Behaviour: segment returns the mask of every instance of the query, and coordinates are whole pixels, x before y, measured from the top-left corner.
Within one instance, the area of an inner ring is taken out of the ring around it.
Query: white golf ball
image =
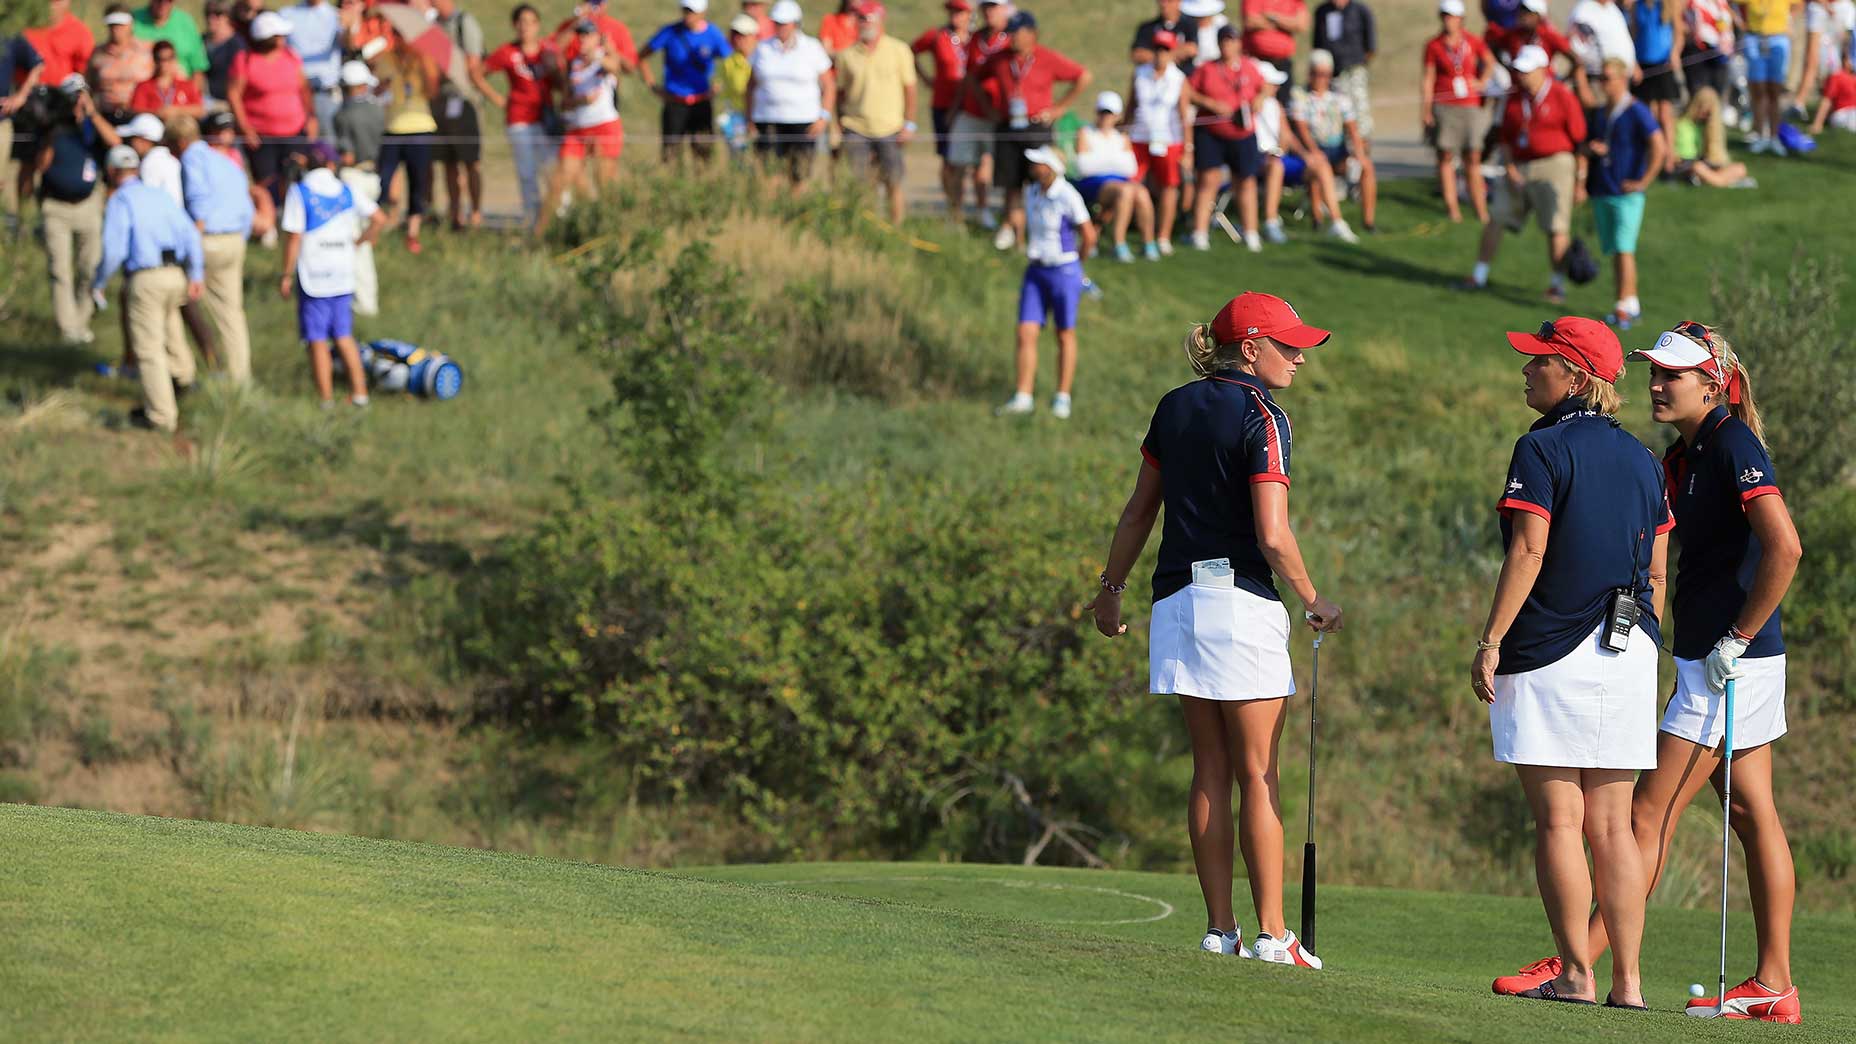
[[[1692,997],[1699,998],[1703,996],[1705,992],[1704,987],[1698,983],[1690,984],[1689,992]]]

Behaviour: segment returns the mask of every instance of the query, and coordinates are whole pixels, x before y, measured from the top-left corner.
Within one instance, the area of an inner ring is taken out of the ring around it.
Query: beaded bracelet
[[[1120,594],[1125,591],[1128,585],[1125,581],[1120,584],[1110,584],[1105,571],[1100,574],[1100,585],[1103,590],[1111,594]]]

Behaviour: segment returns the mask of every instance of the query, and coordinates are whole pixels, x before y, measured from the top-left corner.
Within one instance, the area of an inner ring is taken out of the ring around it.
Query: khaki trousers
[[[94,308],[90,287],[102,257],[103,192],[97,192],[81,203],[69,203],[47,198],[41,204],[44,246],[47,256],[54,317],[59,332],[66,341],[88,340]]]
[[[0,122],[0,201],[4,206],[4,213],[17,216],[19,210],[16,179],[16,175],[11,157],[12,144],[14,139],[14,125],[10,118]]]
[[[247,245],[246,236],[236,233],[204,235],[204,305],[218,333],[221,358],[230,379],[239,384],[249,383],[251,375],[249,334],[243,299],[243,269]]]
[[[179,310],[187,300],[188,280],[182,268],[170,266],[139,271],[129,276],[126,293],[127,315],[144,395],[144,409],[151,424],[163,430],[174,431],[179,420],[173,385],[192,385],[195,375],[195,361],[185,338]]]

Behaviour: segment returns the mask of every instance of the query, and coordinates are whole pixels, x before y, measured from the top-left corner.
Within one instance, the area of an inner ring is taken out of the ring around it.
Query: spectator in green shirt
[[[199,80],[209,66],[202,35],[193,17],[186,11],[177,9],[173,0],[150,0],[149,6],[134,12],[134,38],[148,42],[167,41],[173,45],[184,75],[195,80],[196,86],[204,86]]]

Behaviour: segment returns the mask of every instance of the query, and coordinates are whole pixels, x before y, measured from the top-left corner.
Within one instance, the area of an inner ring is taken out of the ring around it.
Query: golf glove
[[[1749,646],[1748,642],[1730,633],[1721,638],[1706,658],[1705,665],[1708,684],[1712,690],[1719,692],[1724,691],[1727,680],[1743,676],[1736,663]]]

